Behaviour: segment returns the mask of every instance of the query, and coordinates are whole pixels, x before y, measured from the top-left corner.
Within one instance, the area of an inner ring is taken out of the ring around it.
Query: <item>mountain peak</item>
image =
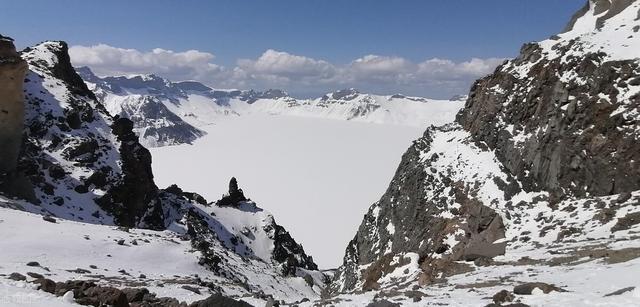
[[[322,97],[322,100],[327,100],[331,99],[338,100],[352,100],[356,98],[357,96],[361,94],[357,89],[353,88],[348,88],[346,89],[338,90],[327,94]]]
[[[540,43],[546,53],[551,57],[558,56],[563,53],[561,49],[571,49],[573,54],[595,53],[604,52],[608,60],[621,60],[639,58],[640,40],[638,36],[640,32],[640,0],[591,0],[574,15],[563,32],[547,40]]]

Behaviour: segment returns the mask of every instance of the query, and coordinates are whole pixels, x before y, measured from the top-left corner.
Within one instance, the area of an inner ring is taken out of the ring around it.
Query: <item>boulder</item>
[[[49,293],[54,294],[56,293],[56,284],[57,283],[52,280],[44,278],[39,278],[35,280],[34,279],[33,283],[39,285],[38,289]]]
[[[567,291],[553,285],[541,282],[533,282],[531,283],[527,283],[519,285],[514,287],[513,293],[520,295],[531,295],[536,288],[541,290],[545,295],[553,291],[560,292],[565,292]]]
[[[9,279],[16,281],[25,281],[27,278],[23,275],[19,273],[15,272],[9,275],[8,278]]]
[[[501,304],[507,302],[512,302],[514,299],[515,298],[513,294],[507,290],[502,290],[491,297],[496,304]]]

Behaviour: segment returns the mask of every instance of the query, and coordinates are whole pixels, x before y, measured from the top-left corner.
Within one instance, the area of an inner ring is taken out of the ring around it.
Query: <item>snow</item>
[[[394,235],[395,233],[395,225],[394,227],[393,223],[389,222],[389,223],[386,228],[387,232],[391,235]]]
[[[45,292],[37,290],[35,285],[22,281],[14,281],[2,278],[0,278],[0,306],[7,307],[39,306],[56,307],[61,307],[82,306],[69,299],[60,298]]]
[[[640,58],[640,32],[634,31],[634,26],[639,25],[638,12],[640,9],[640,2],[636,2],[631,4],[623,11],[605,21],[604,25],[598,30],[596,26],[596,20],[604,15],[608,12],[606,10],[599,15],[595,15],[595,5],[593,1],[590,1],[590,9],[586,14],[577,20],[572,30],[565,33],[559,34],[559,39],[549,39],[539,43],[552,59],[560,55],[553,49],[559,46],[565,45],[577,38],[580,42],[580,48],[574,48],[564,56],[565,58],[572,55],[579,55],[589,52],[593,53],[602,52],[606,52],[606,60],[617,60],[636,59]]]
[[[247,110],[252,113],[263,113],[277,115],[286,115],[344,120],[350,120],[375,123],[412,126],[424,128],[430,124],[439,125],[451,122],[464,103],[459,101],[436,100],[421,98],[396,98],[392,96],[386,96],[359,94],[352,100],[325,100],[321,98],[310,100],[296,100],[289,97],[282,99],[260,99]]]
[[[87,279],[96,274],[104,275],[99,282],[120,288],[142,285],[159,296],[172,297],[188,302],[203,299],[210,295],[205,288],[200,295],[181,288],[184,283],[199,286],[194,276],[221,286],[226,295],[243,297],[249,295],[247,289],[260,290],[279,299],[298,300],[304,297],[314,298],[321,289],[308,287],[302,277],[284,277],[276,273],[276,267],[270,264],[270,255],[263,254],[264,260],[256,260],[231,253],[217,241],[211,242],[217,254],[224,255],[224,267],[231,275],[240,280],[246,279],[245,284],[235,283],[206,269],[198,263],[199,254],[194,252],[189,241],[183,239],[180,225],[175,224],[166,231],[155,231],[136,229],[125,230],[117,227],[82,223],[59,219],[54,223],[43,221],[42,216],[3,207],[14,202],[0,197],[0,230],[4,238],[0,243],[0,274],[36,272],[56,281],[64,281],[72,279]],[[230,229],[242,229],[254,215],[241,216],[248,211],[229,208],[217,208],[216,212],[236,217],[223,223]],[[258,240],[265,242],[274,242],[254,231]],[[25,264],[36,260],[41,266],[31,267]],[[77,267],[91,272],[89,273],[73,272]],[[268,220],[270,215],[266,212],[259,212],[261,216]],[[314,276],[320,273],[308,271]],[[119,244],[118,240],[124,240],[124,244]],[[236,210],[235,214],[227,211]],[[254,250],[258,255],[262,252]],[[218,221],[224,220],[218,216]]]
[[[198,192],[209,201],[215,201],[227,192],[229,178],[235,176],[247,196],[274,214],[277,219],[318,263],[320,267],[329,268],[338,266],[342,260],[344,248],[355,232],[362,216],[370,205],[377,201],[387,187],[404,152],[415,138],[422,134],[423,128],[302,117],[253,114],[221,119],[216,125],[206,127],[207,135],[190,145],[169,146],[151,149],[154,158],[153,167],[156,182],[161,188],[176,183],[185,190]]]
[[[453,121],[456,114],[464,105],[464,101],[439,100],[399,95],[390,95],[386,96],[361,93],[353,89],[329,93],[317,99],[299,99],[292,97],[281,91],[273,90],[261,93],[252,91],[216,91],[200,84],[204,90],[183,90],[179,84],[153,75],[152,81],[149,76],[113,77],[99,78],[87,71],[83,71],[83,76],[93,82],[85,81],[89,87],[95,92],[110,114],[128,117],[144,127],[136,126],[136,132],[145,137],[140,141],[148,147],[157,147],[186,142],[171,140],[155,140],[155,135],[145,136],[144,131],[148,128],[177,129],[175,119],[165,120],[172,115],[155,110],[161,110],[148,104],[160,104],[171,113],[194,128],[203,129],[229,117],[253,115],[283,115],[310,118],[318,118],[417,127],[423,128],[431,124],[440,125]],[[276,95],[269,94],[277,91]],[[150,80],[145,83],[145,78]]]
[[[429,166],[455,181],[463,182],[472,189],[471,194],[503,215],[507,236],[494,243],[507,242],[506,254],[494,258],[495,263],[488,266],[476,266],[471,262],[460,262],[472,267],[473,271],[446,277],[446,281],[422,287],[418,283],[419,278],[411,268],[399,267],[377,279],[381,289],[370,294],[358,292],[342,294],[333,299],[336,306],[367,306],[370,302],[384,297],[403,306],[483,306],[489,304],[493,295],[504,289],[512,291],[513,287],[528,282],[541,282],[553,284],[567,291],[544,294],[537,288],[532,295],[516,295],[516,301],[533,306],[640,306],[638,298],[640,264],[638,238],[640,225],[635,225],[625,230],[611,231],[618,220],[630,213],[639,212],[640,191],[633,192],[628,200],[620,203],[618,195],[577,199],[569,198],[560,202],[553,209],[544,199],[533,203],[532,198],[546,194],[521,192],[511,198],[512,207],[508,207],[503,194],[492,179],[496,177],[507,180],[493,152],[481,149],[471,142],[470,135],[457,125],[449,125],[430,132],[431,142],[428,150],[420,155],[426,159],[437,153],[439,158]],[[610,222],[601,223],[596,217],[600,210],[608,208],[616,210]],[[446,235],[443,242],[454,247],[458,242],[457,237],[465,234],[457,229]],[[425,297],[417,303],[409,297],[410,289],[421,292]],[[604,295],[628,287],[637,287],[632,291],[613,296]],[[577,233],[567,234],[563,237],[559,236],[560,231],[569,228],[578,229]],[[615,252],[628,253],[628,258],[614,258]],[[394,255],[392,265],[397,263],[402,254]],[[370,265],[361,265],[359,270],[366,270]],[[523,205],[517,204],[522,200],[527,202]],[[314,302],[300,306],[313,306]],[[526,236],[530,240],[519,240]]]

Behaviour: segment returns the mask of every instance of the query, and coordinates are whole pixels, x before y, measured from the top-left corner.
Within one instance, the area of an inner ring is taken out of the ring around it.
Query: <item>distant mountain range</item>
[[[134,123],[134,130],[140,136],[142,144],[153,147],[190,143],[206,134],[204,127],[215,123],[221,117],[260,113],[261,114],[298,116],[424,127],[430,124],[443,124],[452,120],[458,110],[462,107],[466,96],[457,96],[449,100],[439,100],[399,95],[382,96],[362,93],[354,89],[345,89],[330,93],[315,99],[300,99],[292,97],[283,90],[273,89],[264,91],[244,90],[223,90],[213,89],[201,83],[193,81],[173,82],[155,75],[142,75],[111,77],[97,77],[88,67],[82,67],[76,69],[88,86],[111,114],[131,119]]]

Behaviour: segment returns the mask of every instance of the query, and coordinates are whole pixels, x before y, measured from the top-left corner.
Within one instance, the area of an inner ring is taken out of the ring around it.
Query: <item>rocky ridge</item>
[[[129,119],[110,114],[71,66],[66,43],[57,41],[42,43],[24,50],[11,62],[29,69],[26,76],[14,75],[20,82],[7,82],[2,85],[15,85],[25,112],[24,131],[10,137],[21,139],[22,144],[14,172],[24,174],[26,183],[33,187],[33,198],[24,200],[11,199],[16,193],[0,192],[0,205],[3,217],[9,216],[12,209],[34,213],[43,216],[40,220],[33,217],[10,229],[21,232],[15,236],[26,242],[25,234],[33,231],[18,230],[29,225],[45,223],[73,225],[62,221],[80,222],[94,233],[106,232],[109,225],[128,229],[148,229],[167,241],[177,242],[186,241],[189,247],[177,244],[182,253],[198,255],[193,265],[201,264],[200,272],[222,286],[205,285],[209,293],[223,293],[227,295],[255,295],[257,300],[310,297],[316,296],[324,279],[312,259],[284,228],[277,224],[272,215],[246,199],[232,207],[223,207],[210,204],[196,193],[185,192],[174,186],[164,190],[156,187],[151,169],[151,154],[139,141],[133,122]],[[57,256],[56,249],[51,249],[47,257],[60,257],[46,269],[54,273],[55,279],[86,276],[87,270],[72,270],[72,277],[62,268],[64,256]],[[61,240],[78,233],[64,227],[55,230]],[[201,287],[202,280],[190,280],[181,284]],[[34,238],[30,244],[45,244],[43,235]],[[13,105],[16,101],[0,101],[2,107]],[[149,239],[137,238],[130,244],[138,247],[140,241]],[[116,246],[131,246],[124,240],[118,240]],[[3,262],[14,262],[15,258],[6,258]],[[16,272],[27,269],[18,265]],[[108,285],[110,278],[100,279]],[[5,226],[4,220],[0,218],[0,227]],[[123,273],[125,280],[133,277]],[[112,266],[120,262],[113,259]],[[144,263],[133,263],[138,267]]]
[[[397,296],[399,301],[409,305],[402,295],[420,301],[421,297],[449,289],[463,301],[466,296],[459,292],[473,275],[478,279],[474,289],[490,296],[485,290],[517,284],[509,276],[491,281],[496,272],[516,272],[521,265],[551,280],[569,264],[576,270],[586,269],[587,263],[600,261],[598,254],[616,255],[625,254],[624,258],[606,263],[636,264],[640,206],[640,173],[638,144],[640,87],[636,83],[640,75],[636,32],[640,25],[640,1],[590,1],[568,26],[567,31],[544,42],[525,44],[518,58],[505,62],[492,74],[474,83],[464,108],[457,116],[456,123],[428,129],[406,152],[388,189],[379,201],[370,207],[354,238],[347,247],[343,264],[335,275],[330,290],[340,298],[353,301],[361,291],[375,290],[376,297]],[[585,285],[563,280],[573,291],[585,295]],[[514,292],[520,302],[532,301],[519,290]],[[576,261],[590,251],[589,258],[583,264]],[[537,302],[554,305],[547,298]]]
[[[452,120],[462,105],[461,101],[438,100],[400,95],[381,96],[362,93],[354,89],[347,89],[336,91],[315,99],[300,99],[292,97],[283,90],[271,89],[265,91],[245,90],[223,90],[213,89],[195,81],[172,82],[156,75],[145,75],[122,77],[97,77],[88,67],[78,68],[80,74],[87,84],[96,94],[99,100],[111,114],[131,119],[134,123],[134,130],[140,137],[142,143],[147,146],[157,147],[169,145],[188,144],[205,135],[207,130],[218,121],[230,117],[258,114],[263,115],[280,115],[309,117],[416,126],[424,126],[428,123],[442,124]]]

